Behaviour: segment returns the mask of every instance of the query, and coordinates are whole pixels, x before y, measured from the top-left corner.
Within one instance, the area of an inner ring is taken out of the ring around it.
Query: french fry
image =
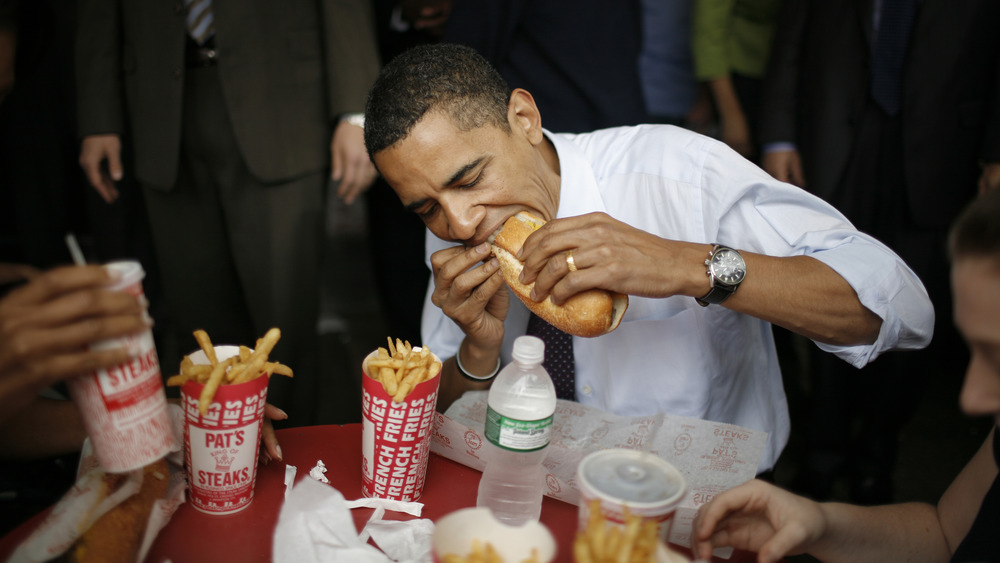
[[[406,396],[419,384],[432,379],[441,373],[442,365],[427,347],[414,348],[410,342],[397,338],[387,337],[387,347],[379,347],[374,355],[365,361],[365,372],[370,377],[380,382],[388,395],[397,403],[405,401]]]
[[[278,362],[268,361],[269,355],[280,338],[280,329],[272,328],[261,338],[257,340],[255,350],[241,344],[237,354],[221,362],[217,358],[214,345],[206,332],[201,329],[194,331],[193,335],[210,363],[206,364],[195,364],[190,356],[185,356],[180,363],[180,373],[167,378],[167,386],[178,386],[192,380],[205,385],[199,397],[199,409],[204,415],[210,406],[220,385],[244,383],[265,374],[279,374],[292,378],[293,372],[291,368]]]
[[[466,555],[461,555],[452,553],[446,554],[441,558],[442,563],[505,563],[500,555],[490,542],[483,542],[478,539],[473,539],[470,553]],[[539,563],[538,548],[533,548],[529,557],[521,560],[519,563]],[[578,559],[576,563],[582,563]]]
[[[590,513],[584,528],[578,532],[573,545],[574,562],[579,563],[655,563],[659,539],[657,533],[657,523],[652,520],[646,520],[625,510],[625,523],[621,525],[606,522],[601,512],[600,501],[595,499],[590,505]]]
[[[209,361],[211,366],[215,366],[219,363],[215,351],[214,346],[206,331],[199,329],[194,331],[193,335],[201,348],[204,352]]]
[[[234,357],[221,362],[216,363],[213,368],[208,380],[199,397],[199,410],[203,416],[207,413],[216,392],[224,377],[226,370],[234,364],[236,358]]]

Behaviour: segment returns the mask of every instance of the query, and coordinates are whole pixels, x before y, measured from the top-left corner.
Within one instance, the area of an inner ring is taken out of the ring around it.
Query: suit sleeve
[[[88,135],[110,133],[123,134],[124,111],[122,73],[122,33],[120,4],[117,0],[79,0],[77,11],[77,31],[75,41],[75,68],[78,135],[82,138]]]
[[[797,134],[798,90],[800,82],[800,58],[810,0],[787,0],[783,3],[777,26],[766,75],[762,86],[759,135],[762,144],[782,142],[795,142]]]
[[[322,16],[324,20],[324,42],[331,120],[344,113],[363,112],[368,91],[377,76],[380,64],[374,27],[374,10],[369,0],[324,0],[322,4]]]

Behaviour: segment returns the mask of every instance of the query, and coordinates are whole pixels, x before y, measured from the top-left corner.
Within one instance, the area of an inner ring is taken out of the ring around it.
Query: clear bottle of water
[[[556,404],[556,392],[550,377],[541,364],[544,358],[544,342],[535,336],[521,336],[514,341],[513,362],[500,372],[491,386],[488,396],[488,408],[485,430],[484,460],[486,464],[479,486],[477,506],[490,508],[495,518],[510,525],[519,525],[540,518],[545,472],[542,463],[551,438],[553,415]]]

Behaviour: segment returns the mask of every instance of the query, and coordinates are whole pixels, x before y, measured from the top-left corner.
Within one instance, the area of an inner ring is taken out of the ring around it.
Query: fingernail
[[[533,289],[532,289],[529,296],[532,301],[537,301],[536,291]]]
[[[278,459],[279,461],[283,461],[283,457],[282,450],[280,445],[276,445],[276,450],[278,454]]]
[[[489,246],[487,243],[483,243],[476,247],[476,252],[481,255],[485,255],[489,253],[490,249],[489,250]]]
[[[494,258],[490,260],[489,264],[495,269],[499,269],[499,261],[495,258]]]
[[[519,248],[516,254],[516,257],[520,260],[522,260],[523,252],[523,247],[521,248]]]
[[[288,418],[288,416],[286,412],[281,409],[276,407],[281,416],[280,420],[284,420]]]
[[[121,180],[123,176],[122,171],[118,170],[116,170],[112,172],[112,178],[117,181]]]

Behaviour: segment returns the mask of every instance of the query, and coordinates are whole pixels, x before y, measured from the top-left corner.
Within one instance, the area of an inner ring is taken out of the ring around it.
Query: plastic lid
[[[528,364],[540,364],[544,359],[544,342],[538,337],[525,335],[517,338],[514,343],[512,355],[515,362]]]
[[[631,450],[611,449],[592,453],[582,460],[579,469],[581,480],[599,496],[613,499],[630,504],[648,505],[673,504],[680,500],[685,490],[684,480],[680,473],[668,463],[653,454]]]

